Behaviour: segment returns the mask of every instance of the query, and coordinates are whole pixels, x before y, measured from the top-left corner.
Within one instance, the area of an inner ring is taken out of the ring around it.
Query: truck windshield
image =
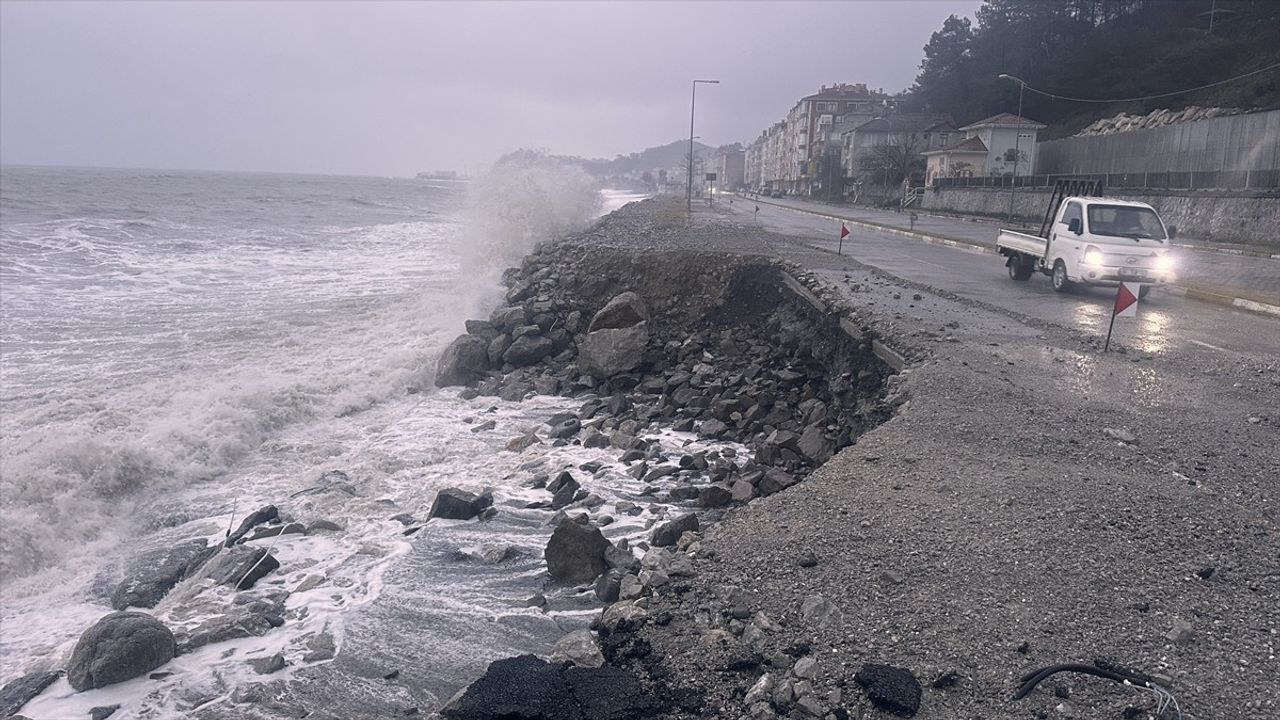
[[[1148,208],[1113,205],[1089,205],[1088,212],[1089,231],[1096,234],[1111,236],[1127,237],[1135,239],[1154,239],[1162,241],[1166,239],[1166,233],[1156,213]]]

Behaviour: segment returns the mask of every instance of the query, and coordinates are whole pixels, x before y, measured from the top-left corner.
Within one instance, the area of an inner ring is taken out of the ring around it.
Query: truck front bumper
[[[1110,284],[1124,281],[1151,284],[1166,284],[1174,281],[1175,275],[1171,272],[1161,272],[1155,269],[1106,266],[1082,265],[1080,266],[1081,282],[1088,284]]]

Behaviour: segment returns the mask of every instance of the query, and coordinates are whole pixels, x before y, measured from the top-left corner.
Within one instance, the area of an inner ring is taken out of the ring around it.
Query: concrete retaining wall
[[[1179,237],[1186,238],[1258,245],[1280,250],[1280,197],[1225,193],[1184,194],[1147,192],[1129,192],[1117,189],[1108,191],[1108,195],[1151,204],[1159,212],[1166,223],[1177,226]],[[997,218],[1005,218],[1010,206],[1010,190],[995,188],[947,188],[926,190],[921,201],[921,209]],[[1039,226],[1048,203],[1051,191],[1047,188],[1020,188],[1013,192],[1014,217]]]

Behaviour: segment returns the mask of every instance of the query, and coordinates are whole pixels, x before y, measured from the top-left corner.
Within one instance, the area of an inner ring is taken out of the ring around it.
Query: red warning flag
[[[1136,316],[1138,301],[1139,303],[1139,284],[1122,282],[1119,287],[1117,293],[1112,316],[1132,317]]]
[[[840,233],[840,239],[842,240],[849,236],[850,232],[846,225],[842,222]]]

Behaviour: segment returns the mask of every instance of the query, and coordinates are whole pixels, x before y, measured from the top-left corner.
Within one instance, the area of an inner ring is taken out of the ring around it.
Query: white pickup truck
[[[1100,197],[1069,196],[1061,198],[1051,223],[1047,217],[1040,236],[1000,229],[997,240],[998,252],[1007,258],[1008,275],[1014,280],[1025,281],[1036,271],[1050,275],[1054,291],[1065,292],[1073,283],[1090,284],[1113,284],[1120,281],[1141,282],[1140,293],[1144,297],[1152,285],[1173,281],[1175,262],[1170,250],[1170,241],[1177,230],[1171,226],[1167,229],[1156,211],[1147,204]]]

